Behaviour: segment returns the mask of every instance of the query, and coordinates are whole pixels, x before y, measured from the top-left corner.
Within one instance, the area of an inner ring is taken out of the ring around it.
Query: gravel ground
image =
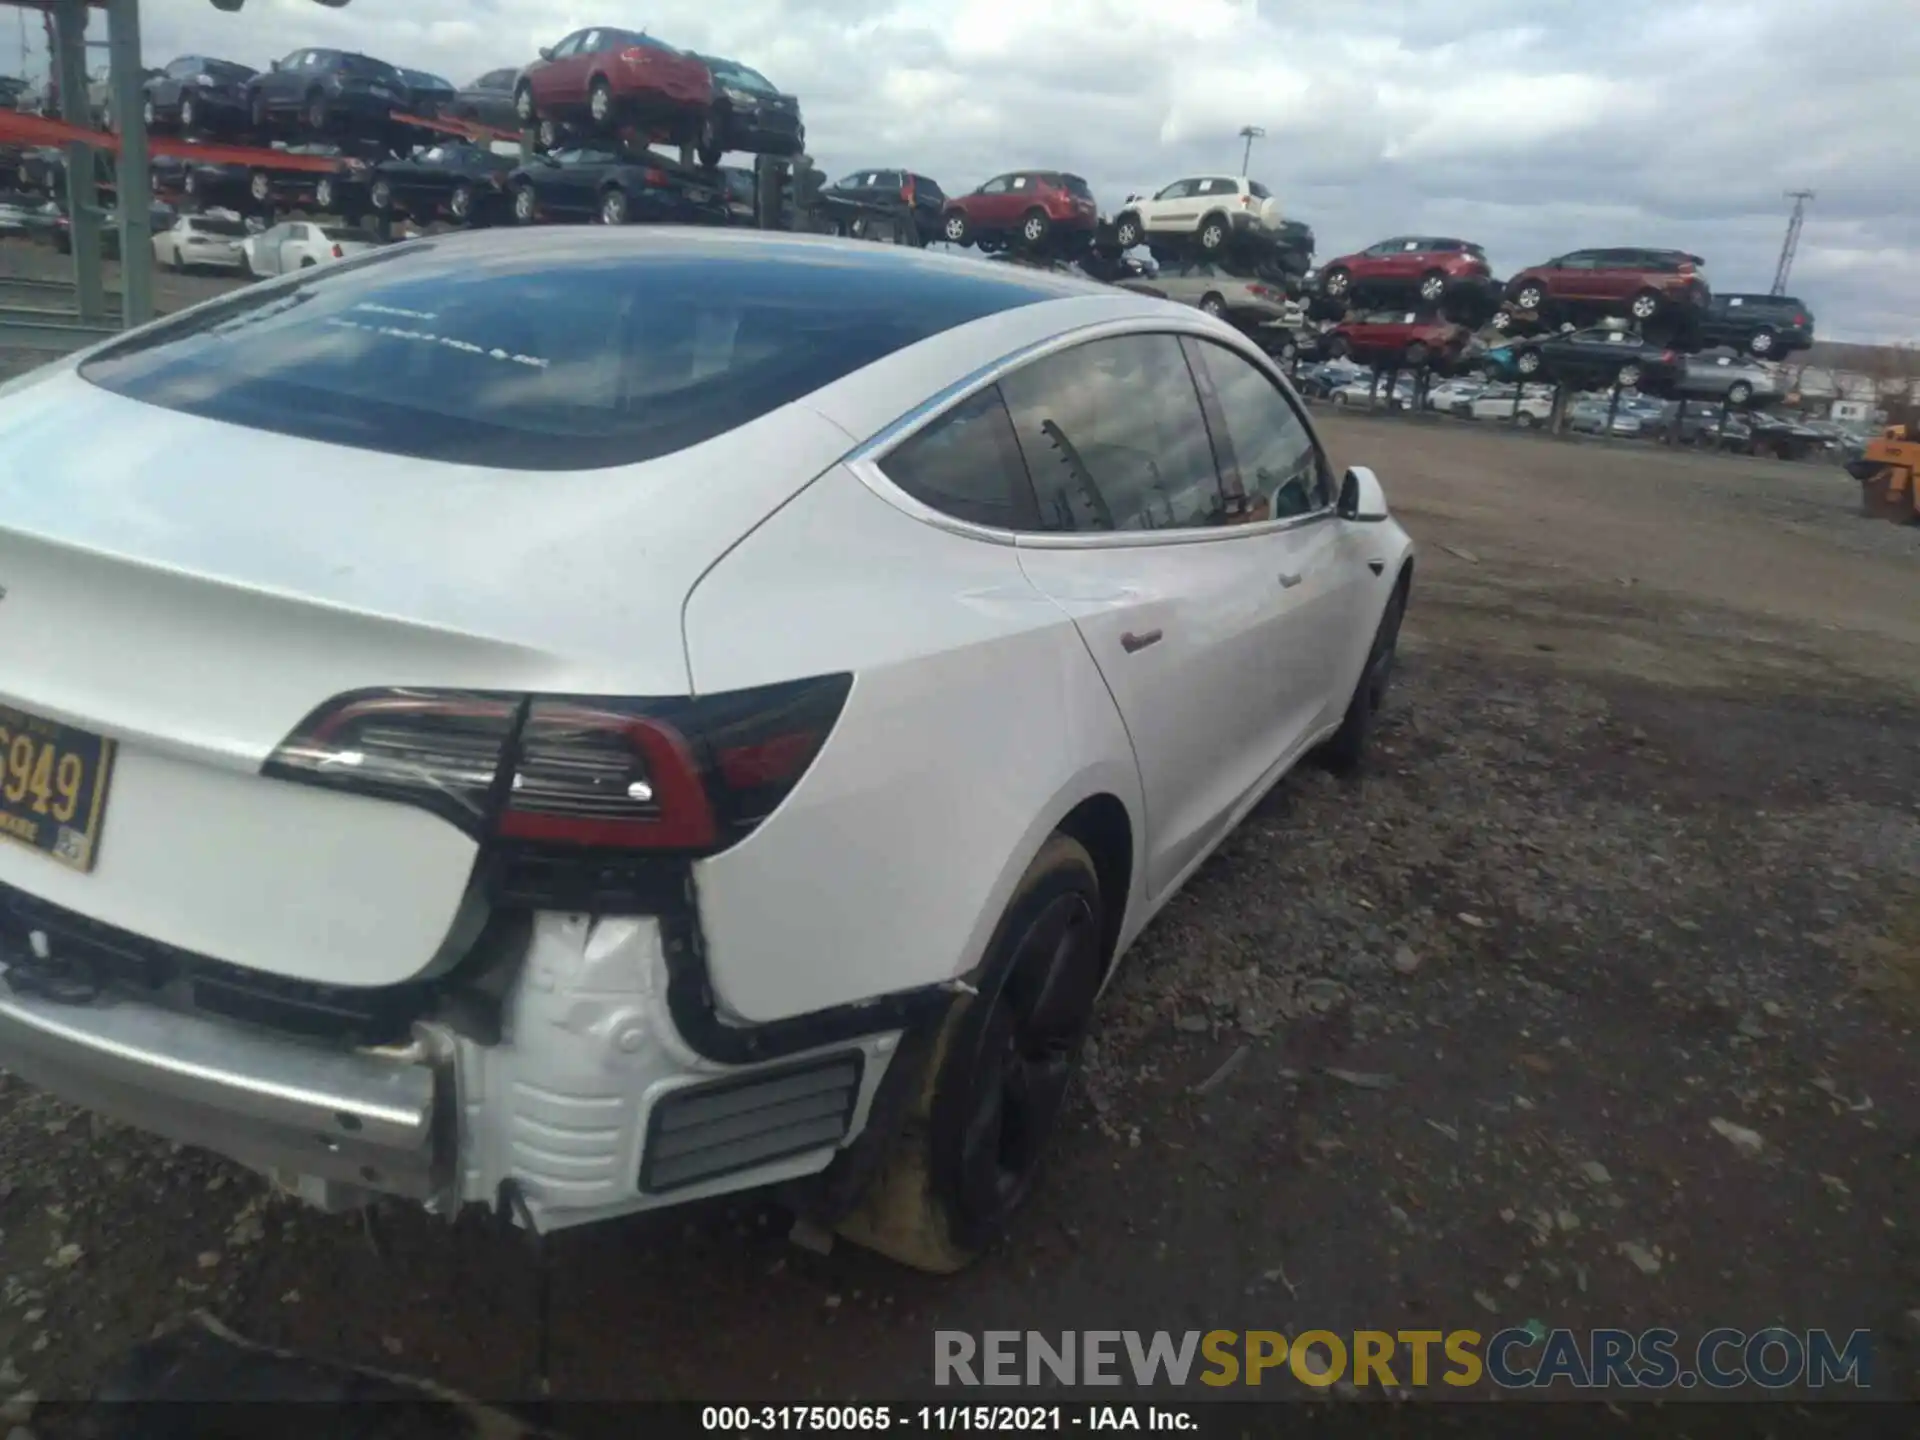
[[[880,1397],[928,1390],[934,1328],[1497,1328],[1501,1325],[1873,1329],[1878,1391],[1914,1397],[1920,1258],[1912,1231],[1920,965],[1920,535],[1856,518],[1854,487],[1834,469],[1559,442],[1407,420],[1327,417],[1322,428],[1339,461],[1373,463],[1423,550],[1401,668],[1370,775],[1351,784],[1307,768],[1281,785],[1145,935],[1112,995],[1058,1159],[1009,1242],[958,1278],[924,1278],[843,1245],[824,1257],[784,1241],[778,1216],[747,1199],[559,1237],[554,1243],[553,1390],[566,1397]],[[226,1163],[91,1120],[7,1080],[0,1087],[0,1382],[52,1396],[80,1393],[105,1360],[183,1310],[204,1306],[247,1335],[510,1397],[531,1386],[535,1274],[524,1246],[474,1216],[450,1226],[394,1208],[375,1223],[308,1214]]]

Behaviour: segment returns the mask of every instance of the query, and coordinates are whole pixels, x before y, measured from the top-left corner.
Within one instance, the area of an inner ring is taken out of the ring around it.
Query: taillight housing
[[[425,808],[487,845],[534,847],[546,853],[638,852],[698,855],[717,853],[745,837],[783,801],[818,756],[850,693],[852,676],[841,674],[707,696],[655,699],[407,689],[369,690],[336,697],[303,721],[265,763],[266,776]]]
[[[637,46],[630,46],[621,50],[618,57],[623,63],[634,65],[646,63],[652,58],[652,53],[647,47]]]
[[[910,175],[901,187],[900,194],[901,201],[908,205],[913,205],[915,197],[915,188],[913,179]]]
[[[344,257],[344,253],[340,244],[334,243],[331,247],[331,253],[333,258],[340,259]]]

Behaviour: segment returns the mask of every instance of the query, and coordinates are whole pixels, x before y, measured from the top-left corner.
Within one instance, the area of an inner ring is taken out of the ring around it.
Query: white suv
[[[1280,205],[1264,185],[1244,177],[1206,176],[1177,180],[1148,199],[1131,196],[1115,223],[1115,238],[1123,250],[1157,237],[1193,236],[1202,251],[1210,253],[1223,249],[1234,234],[1249,232],[1278,232],[1282,218]]]

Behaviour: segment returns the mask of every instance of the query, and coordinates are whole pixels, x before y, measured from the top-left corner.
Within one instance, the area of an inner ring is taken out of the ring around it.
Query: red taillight
[[[642,64],[652,60],[653,52],[646,47],[633,46],[621,50],[618,57],[624,64]]]
[[[648,169],[643,176],[646,184],[653,187],[666,187],[669,182],[669,176],[661,169]]]
[[[1794,318],[1794,325],[1805,327],[1809,322],[1808,317],[1804,314],[1797,313]]]
[[[913,179],[910,175],[900,190],[900,197],[903,203],[910,205],[914,204],[915,188]]]
[[[1249,292],[1261,298],[1272,299],[1280,298],[1277,292],[1265,285],[1257,283],[1249,283],[1247,287]]]
[[[1671,350],[1667,350],[1662,352],[1661,358],[1663,363],[1670,365],[1678,364],[1679,358],[1678,354]]]
[[[333,258],[338,259],[343,258],[344,253],[342,248],[337,242],[331,246],[331,253]]]
[[[817,756],[850,693],[851,676],[844,674],[693,699],[639,700],[386,689],[343,696],[316,711],[267,760],[265,775],[418,806],[439,815],[477,839],[550,849],[715,853],[746,835],[785,798]]]

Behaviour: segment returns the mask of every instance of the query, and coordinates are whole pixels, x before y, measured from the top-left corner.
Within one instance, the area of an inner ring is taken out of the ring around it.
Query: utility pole
[[[1806,203],[1815,197],[1811,190],[1797,190],[1785,193],[1794,203],[1770,293],[1775,296],[1785,296],[1789,276],[1803,226]]]
[[[1266,133],[1263,127],[1252,125],[1245,125],[1237,133],[1245,142],[1241,172],[1243,176],[1247,175],[1250,162],[1251,145],[1255,139],[1264,137]]]

